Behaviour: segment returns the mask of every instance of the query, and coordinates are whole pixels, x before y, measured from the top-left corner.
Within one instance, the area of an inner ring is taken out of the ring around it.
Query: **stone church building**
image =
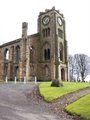
[[[68,81],[68,61],[67,44],[65,32],[65,22],[63,14],[59,14],[61,13],[53,7],[52,9],[46,9],[45,12],[40,12],[38,18],[38,30],[36,34],[28,35],[27,34],[28,27],[28,23],[24,22],[22,24],[22,33],[21,38],[15,40],[1,45],[0,48],[0,79],[5,80],[7,76],[8,80],[14,80],[16,76],[16,78],[21,81],[22,80],[26,77],[26,80],[34,80],[32,79],[36,76],[38,80],[54,80],[56,79],[64,81]]]

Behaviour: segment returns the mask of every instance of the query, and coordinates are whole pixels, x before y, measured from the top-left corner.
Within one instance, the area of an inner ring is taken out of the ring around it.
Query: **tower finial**
[[[53,5],[52,10],[55,10],[55,6],[54,7]]]

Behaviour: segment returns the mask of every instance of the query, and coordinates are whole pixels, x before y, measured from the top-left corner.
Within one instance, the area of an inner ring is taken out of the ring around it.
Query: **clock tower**
[[[68,81],[68,68],[67,51],[67,44],[65,32],[65,22],[63,14],[61,14],[57,9],[56,11],[54,6],[52,9],[46,9],[45,12],[40,12],[39,16],[38,17],[38,31],[40,35],[40,46],[41,44],[40,51],[40,62],[41,70],[41,74],[43,74],[42,78],[39,79],[51,80],[50,79],[54,80],[56,79],[64,81]]]

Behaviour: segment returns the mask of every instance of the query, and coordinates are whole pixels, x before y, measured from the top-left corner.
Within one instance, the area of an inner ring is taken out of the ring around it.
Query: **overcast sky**
[[[90,56],[90,6],[89,2],[90,0],[0,0],[0,44],[2,44],[16,39],[21,37],[22,28],[21,30],[22,21],[23,22],[28,22],[28,35],[32,34],[37,33],[37,20],[39,13],[40,12],[44,11],[46,9],[51,9],[53,6],[62,13],[63,13],[66,21],[66,37],[68,42],[69,54],[81,53],[88,54],[86,55]]]

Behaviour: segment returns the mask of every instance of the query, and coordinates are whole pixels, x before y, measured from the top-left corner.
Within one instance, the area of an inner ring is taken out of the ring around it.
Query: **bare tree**
[[[88,70],[88,56],[84,54],[76,54],[74,55],[75,63],[75,70],[78,77],[79,77],[79,75],[84,83],[84,80],[87,74]]]
[[[69,55],[69,73],[70,81],[74,81],[74,71],[75,61],[73,56],[71,55]]]

